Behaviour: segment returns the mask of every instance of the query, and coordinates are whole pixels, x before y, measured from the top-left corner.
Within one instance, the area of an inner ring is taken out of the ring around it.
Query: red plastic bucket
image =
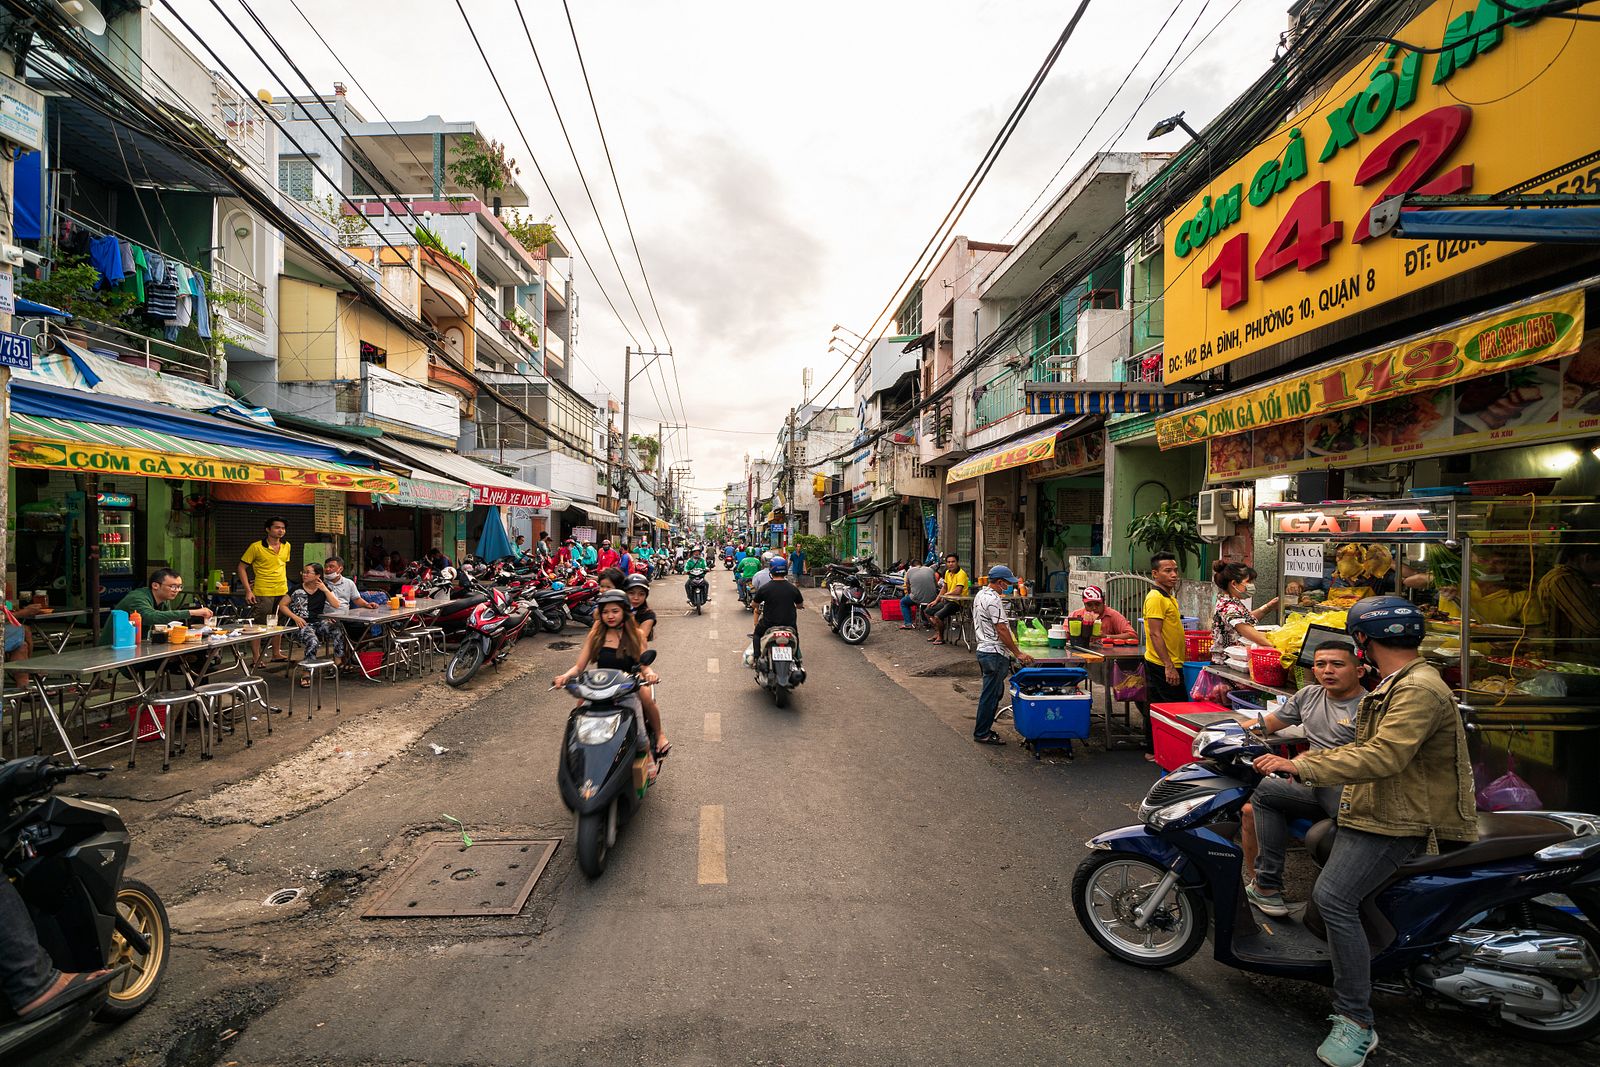
[[[136,719],[138,726],[137,741],[159,740],[165,733],[168,715],[168,705],[157,705],[145,708],[137,704],[129,704],[126,709],[130,722],[130,729],[133,729]]]
[[[377,649],[361,650],[357,654],[364,671],[368,674],[375,674],[382,668],[384,661],[384,651]]]

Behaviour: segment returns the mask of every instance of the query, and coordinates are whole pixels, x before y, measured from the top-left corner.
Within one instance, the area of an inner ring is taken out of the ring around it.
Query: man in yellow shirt
[[[950,617],[959,609],[959,605],[946,598],[965,595],[970,587],[969,577],[960,564],[958,556],[954,553],[949,553],[944,557],[945,571],[942,576],[940,592],[933,602],[925,609],[925,615],[932,623],[936,635],[929,639],[930,643],[943,644],[946,626]]]
[[[1595,588],[1600,579],[1600,547],[1593,543],[1600,535],[1578,531],[1569,531],[1563,535],[1563,544],[1558,564],[1540,578],[1535,587],[1533,599],[1538,609],[1539,620],[1549,637],[1590,641],[1600,638],[1600,597]],[[1575,645],[1569,651],[1585,654],[1590,652]]]
[[[1145,627],[1144,671],[1145,679],[1145,704],[1144,708],[1146,759],[1154,760],[1150,705],[1158,703],[1186,702],[1189,696],[1182,683],[1182,658],[1184,646],[1184,628],[1180,609],[1175,593],[1181,579],[1176,556],[1159,551],[1151,558],[1151,577],[1157,587],[1147,593],[1143,607]]]
[[[274,517],[266,522],[264,539],[252,543],[242,557],[237,569],[239,582],[247,603],[254,608],[254,618],[259,622],[275,621],[280,601],[288,594],[287,567],[291,557],[292,545],[284,539],[287,531],[286,519]],[[277,662],[288,662],[281,649],[281,636],[273,636],[272,641],[272,659]],[[255,659],[258,666],[261,660],[260,642],[254,642]],[[251,570],[255,575],[252,583]]]

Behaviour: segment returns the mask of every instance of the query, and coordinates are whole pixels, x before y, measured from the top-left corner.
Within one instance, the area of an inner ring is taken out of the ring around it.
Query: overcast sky
[[[1072,13],[1076,0],[817,0],[804,6],[748,0],[570,0],[586,62],[644,260],[676,356],[684,409],[653,372],[634,381],[634,427],[686,420],[687,439],[669,437],[669,459],[692,461],[697,502],[708,508],[723,482],[741,477],[745,453],[768,454],[789,407],[801,401],[802,367],[814,367],[819,386],[842,362],[827,346],[834,323],[867,333]],[[1182,110],[1198,128],[1267,67],[1286,22],[1287,0],[1185,0],[1082,149],[1067,155],[1174,7],[1174,0],[1091,0],[1090,8],[1008,147],[956,230],[978,240],[1014,240],[1019,217],[1063,165],[1052,194],[1127,122],[1129,128],[1111,147],[1138,150],[1154,120]],[[512,150],[536,212],[554,210],[452,0],[298,1],[391,121],[429,116],[473,121]],[[579,262],[580,332],[572,383],[585,390],[597,377],[620,398],[623,348],[631,339],[599,290],[603,285],[640,344],[649,344],[597,228],[510,0],[464,0],[593,272]],[[590,184],[656,344],[665,346],[631,254],[559,0],[521,0]],[[322,92],[345,77],[287,0],[219,0],[242,25],[241,2],[251,3]],[[281,96],[283,92],[207,2],[184,2],[186,16],[242,75]],[[1171,59],[1170,80],[1145,101],[1150,84]],[[1182,143],[1178,133],[1147,147],[1170,150]],[[364,95],[351,86],[358,107],[377,120]],[[1223,18],[1222,25],[1190,56],[1193,44]]]

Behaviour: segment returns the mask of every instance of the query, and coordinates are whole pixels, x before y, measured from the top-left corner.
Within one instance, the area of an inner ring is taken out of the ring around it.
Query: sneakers
[[[1317,1049],[1317,1059],[1329,1067],[1361,1067],[1379,1044],[1375,1029],[1365,1029],[1342,1015],[1335,1014],[1329,1017],[1333,1025],[1329,1035]]]
[[[1245,885],[1245,894],[1250,903],[1267,915],[1273,917],[1287,917],[1290,913],[1290,909],[1284,897],[1279,893],[1263,893],[1252,880]]]

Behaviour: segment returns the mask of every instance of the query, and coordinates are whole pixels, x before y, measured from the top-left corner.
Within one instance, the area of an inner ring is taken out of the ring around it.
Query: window
[[[913,287],[895,316],[895,325],[898,336],[909,337],[919,336],[922,332],[922,283],[918,282]]]
[[[299,201],[308,202],[313,199],[313,167],[310,159],[280,159],[278,170],[278,184],[281,190],[291,197]]]
[[[382,367],[386,366],[387,358],[386,350],[363,340],[360,344],[360,359],[362,363],[370,363]]]
[[[1132,344],[1134,352],[1143,352],[1162,343],[1164,336],[1164,256],[1159,252],[1134,262],[1131,273],[1132,317]]]

